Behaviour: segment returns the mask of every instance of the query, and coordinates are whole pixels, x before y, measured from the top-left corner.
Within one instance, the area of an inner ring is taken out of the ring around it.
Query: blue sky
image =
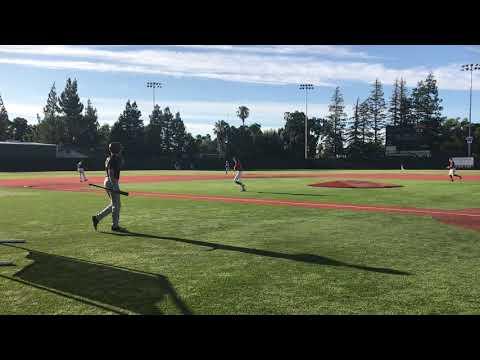
[[[152,108],[152,90],[146,88],[146,81],[160,81],[165,85],[156,91],[156,102],[162,107],[169,106],[174,112],[179,111],[188,129],[193,135],[211,133],[214,122],[222,119],[238,126],[240,122],[235,113],[239,105],[247,105],[252,112],[246,123],[258,122],[265,128],[277,128],[283,126],[283,115],[285,111],[304,110],[304,94],[298,90],[298,83],[308,82],[316,86],[309,94],[309,116],[325,116],[334,87],[339,85],[345,98],[346,110],[349,115],[358,96],[362,100],[368,96],[372,84],[377,77],[384,85],[385,99],[389,100],[394,80],[403,76],[410,88],[432,71],[436,77],[446,116],[468,117],[469,77],[459,69],[464,63],[480,63],[480,46],[405,46],[275,45],[241,45],[124,46],[50,46],[29,45],[14,46],[0,45],[0,92],[11,119],[19,115],[32,123],[36,123],[36,113],[41,113],[51,86],[55,80],[58,94],[63,90],[67,77],[78,79],[80,97],[85,104],[89,97],[97,109],[100,123],[114,123],[123,110],[127,100],[137,101],[146,125]],[[476,72],[473,81],[472,122],[480,121],[479,91],[480,87],[480,72]]]

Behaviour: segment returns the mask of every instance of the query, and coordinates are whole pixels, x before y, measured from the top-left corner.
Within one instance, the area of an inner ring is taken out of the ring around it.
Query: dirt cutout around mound
[[[341,180],[339,181],[333,181],[318,183],[311,184],[307,186],[318,187],[341,188],[391,188],[402,187],[402,185],[391,184],[385,183],[380,183],[367,181],[349,180]]]

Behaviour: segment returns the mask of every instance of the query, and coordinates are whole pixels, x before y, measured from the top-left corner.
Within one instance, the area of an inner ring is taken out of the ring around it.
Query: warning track
[[[432,217],[445,223],[475,230],[480,231],[480,209],[448,210],[411,208],[354,204],[328,203],[322,203],[310,201],[298,201],[274,199],[265,199],[234,197],[187,194],[170,194],[166,193],[133,191],[129,193],[133,196],[152,197],[156,198],[235,203],[274,206],[284,206],[321,209],[402,214]],[[0,186],[11,187],[27,187],[38,189],[60,191],[92,192],[86,183],[81,183],[75,178],[48,178],[28,179],[0,180]],[[334,177],[339,178],[348,177],[377,179],[381,178],[386,179],[429,180],[440,180],[447,181],[445,176],[429,174],[358,174],[354,173],[334,174],[320,174],[296,173],[294,174],[251,174],[245,178],[309,178]],[[187,175],[183,176],[167,175],[158,175],[154,176],[126,176],[122,178],[122,183],[144,183],[151,182],[231,179],[226,175]],[[90,182],[97,183],[103,183],[103,177],[89,177]],[[480,180],[480,176],[471,175],[467,181]],[[95,190],[96,193],[102,194],[104,192]]]

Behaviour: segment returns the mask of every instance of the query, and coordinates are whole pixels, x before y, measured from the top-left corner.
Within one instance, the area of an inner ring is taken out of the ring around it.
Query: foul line
[[[188,200],[200,200],[223,201],[245,203],[255,204],[256,203],[268,205],[283,205],[307,207],[322,208],[344,209],[361,210],[382,212],[393,212],[408,213],[428,215],[442,215],[463,216],[476,218],[480,217],[480,214],[474,214],[444,210],[415,209],[413,208],[395,208],[379,206],[352,205],[348,204],[319,203],[311,202],[299,202],[271,199],[237,198],[213,196],[194,195],[186,194],[173,194],[141,192],[132,192],[132,195],[140,195],[156,197],[173,198],[180,198]]]

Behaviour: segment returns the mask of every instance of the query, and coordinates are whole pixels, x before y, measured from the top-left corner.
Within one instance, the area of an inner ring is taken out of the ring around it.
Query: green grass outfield
[[[28,243],[15,246],[0,246],[0,260],[14,260],[16,267],[0,267],[0,314],[339,314],[478,314],[479,280],[480,233],[442,223],[432,218],[419,216],[271,206],[135,197],[123,198],[121,224],[136,234],[124,236],[110,234],[108,219],[100,225],[97,233],[91,228],[90,217],[106,204],[106,199],[98,194],[0,188],[0,239],[25,239]],[[480,185],[474,182],[405,181],[393,180],[385,181],[406,186],[394,189],[338,189],[312,188],[305,185],[322,180],[301,178],[289,179],[245,179],[249,191],[241,194],[229,177],[224,180],[127,184],[122,189],[129,190],[253,197],[328,202],[411,206],[444,209],[479,208]],[[52,173],[0,173],[0,179],[42,176],[76,176],[75,172]],[[173,171],[136,172],[122,174],[177,174]],[[420,172],[446,174],[446,171]],[[180,174],[198,174],[181,170]]]

